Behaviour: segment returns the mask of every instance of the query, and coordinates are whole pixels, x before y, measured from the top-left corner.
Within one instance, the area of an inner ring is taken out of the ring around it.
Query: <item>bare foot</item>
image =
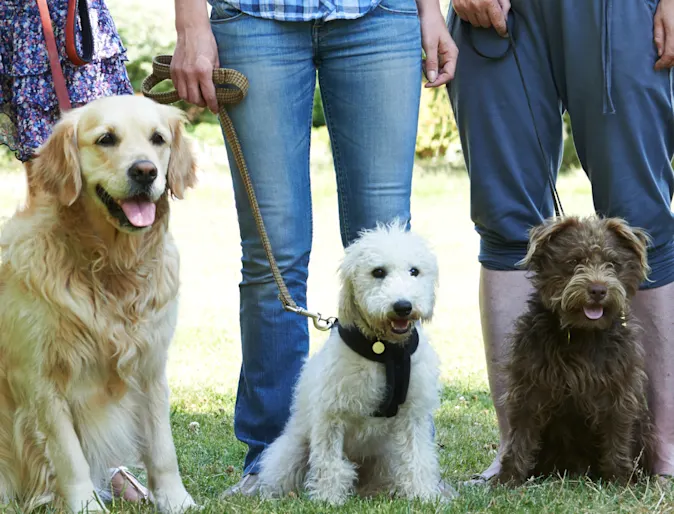
[[[674,477],[674,444],[664,443],[661,441],[659,445],[657,445],[657,449],[653,464],[653,473],[660,476]]]
[[[117,468],[115,474],[112,476],[110,485],[114,496],[128,502],[137,503],[148,499],[148,493],[146,488],[129,472],[124,468]]]
[[[464,482],[464,485],[484,485],[488,482],[495,476],[499,474],[501,469],[501,448],[499,448],[497,454],[492,462],[486,470],[479,474],[475,475],[469,480]]]

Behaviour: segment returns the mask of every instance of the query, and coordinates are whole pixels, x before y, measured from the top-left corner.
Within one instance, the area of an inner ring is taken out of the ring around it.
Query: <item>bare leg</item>
[[[653,461],[653,472],[662,475],[674,475],[674,284],[669,284],[662,287],[638,292],[633,303],[633,312],[643,329],[643,342],[646,352],[646,369],[649,379],[649,403],[655,424],[656,440],[655,453]]]
[[[532,290],[531,286],[524,271],[494,271],[481,268],[479,296],[482,328],[490,390],[495,407],[498,422],[500,439],[497,456],[488,468],[482,472],[481,477],[487,480],[499,473],[501,456],[509,430],[508,423],[504,408],[500,403],[500,399],[505,392],[506,380],[502,372],[498,368],[505,363],[507,347],[507,339],[513,327],[515,320],[524,312],[527,300]]]

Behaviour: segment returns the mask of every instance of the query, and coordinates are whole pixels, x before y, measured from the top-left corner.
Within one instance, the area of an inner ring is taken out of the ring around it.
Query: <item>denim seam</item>
[[[390,13],[411,16],[418,16],[418,11],[414,10],[402,10],[392,9],[379,4],[377,7],[385,11]]]
[[[348,187],[348,179],[343,171],[343,167],[341,163],[340,154],[337,143],[333,135],[333,122],[331,114],[330,102],[323,93],[325,90],[321,78],[320,69],[319,71],[319,81],[323,106],[328,130],[333,151],[333,161],[336,174],[336,181],[339,193],[339,205],[341,222],[344,228],[344,234],[342,234],[344,241],[348,240],[350,232],[350,225],[348,215],[347,201],[346,199]]]
[[[310,207],[309,217],[310,231],[310,243],[309,260],[310,258],[310,254],[313,247],[314,224],[313,221],[313,201],[311,193],[311,168],[310,170],[311,162],[311,138],[313,118],[313,95],[315,94],[316,82],[316,74],[315,72],[313,77],[312,98],[312,109],[309,110],[309,114],[307,122],[307,127],[309,135],[309,150],[307,153],[307,171],[309,186],[309,191],[310,199],[309,203]],[[307,271],[309,264],[307,261]],[[308,289],[306,293],[308,296]]]

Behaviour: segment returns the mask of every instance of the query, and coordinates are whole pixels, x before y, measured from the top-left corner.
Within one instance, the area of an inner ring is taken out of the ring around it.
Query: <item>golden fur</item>
[[[105,509],[95,499],[94,486],[109,467],[140,460],[147,468],[150,488],[160,511],[179,512],[194,504],[179,475],[169,422],[169,392],[165,371],[167,352],[176,325],[179,278],[179,254],[168,229],[170,194],[179,198],[195,183],[195,162],[183,134],[183,116],[179,110],[141,97],[122,96],[101,99],[66,114],[29,167],[30,202],[7,222],[1,232],[0,307],[0,499],[18,503],[25,512],[46,502],[76,511],[88,504],[89,511]],[[131,192],[127,170],[138,160],[153,162],[159,173],[147,196],[157,207],[153,225],[135,231],[121,226],[95,191],[99,185],[115,200],[124,200]],[[103,145],[100,140],[106,132],[114,135],[115,145]]]

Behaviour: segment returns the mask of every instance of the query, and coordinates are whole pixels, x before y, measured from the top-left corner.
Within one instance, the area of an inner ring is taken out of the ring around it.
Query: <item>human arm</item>
[[[450,81],[454,76],[458,54],[458,49],[450,35],[440,8],[438,0],[416,0],[421,24],[422,46],[426,55],[424,66],[424,72],[428,80],[426,87],[439,87]]]
[[[175,10],[177,41],[171,64],[171,77],[181,99],[202,107],[206,106],[215,113],[219,111],[212,76],[213,69],[219,67],[218,49],[212,32],[208,15],[206,0],[175,0]]]

